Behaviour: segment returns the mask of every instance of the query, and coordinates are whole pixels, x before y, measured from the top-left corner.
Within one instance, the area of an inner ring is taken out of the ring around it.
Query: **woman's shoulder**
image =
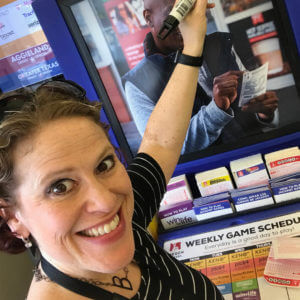
[[[151,177],[161,184],[165,187],[166,186],[166,182],[165,177],[160,165],[159,164],[154,158],[147,153],[143,152],[139,152],[135,157],[132,162],[128,165],[127,170],[129,174],[130,175],[139,174],[146,177],[146,178]]]
[[[85,300],[89,299],[89,298],[76,294],[62,287],[51,281],[48,281],[44,280],[38,281],[37,282],[35,278],[33,278],[28,293],[26,300],[51,300],[55,299],[64,300]]]

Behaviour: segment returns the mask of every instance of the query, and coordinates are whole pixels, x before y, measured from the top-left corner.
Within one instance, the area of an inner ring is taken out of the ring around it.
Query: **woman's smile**
[[[126,231],[126,224],[121,212],[117,213],[111,220],[105,223],[98,224],[82,231],[78,232],[78,236],[84,240],[84,241],[89,243],[102,245],[103,247],[112,245],[122,239]]]
[[[91,237],[96,237],[105,235],[115,230],[119,223],[119,216],[117,215],[116,214],[112,221],[109,222],[103,225],[97,225],[89,229],[87,229],[79,233],[80,234]]]

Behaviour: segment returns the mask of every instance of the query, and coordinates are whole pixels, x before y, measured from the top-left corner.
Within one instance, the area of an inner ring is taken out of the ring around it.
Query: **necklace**
[[[83,278],[85,277],[77,278],[80,280],[87,283],[97,286],[111,286],[120,288],[128,290],[133,290],[132,285],[129,279],[128,280],[128,275],[129,271],[127,267],[124,267],[123,270],[125,274],[125,277],[121,277],[115,276],[112,277],[112,282],[103,282],[98,280]],[[40,268],[37,265],[33,270],[34,276],[36,281],[38,282],[43,280],[49,282],[51,282],[50,278],[42,273]]]

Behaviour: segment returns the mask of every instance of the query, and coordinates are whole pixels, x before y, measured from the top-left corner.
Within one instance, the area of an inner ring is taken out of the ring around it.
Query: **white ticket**
[[[256,97],[265,93],[266,91],[267,84],[268,66],[268,62],[266,63],[260,67],[252,71],[248,71],[244,72],[243,76],[242,85],[239,102],[239,107],[241,107],[246,104],[252,99]]]

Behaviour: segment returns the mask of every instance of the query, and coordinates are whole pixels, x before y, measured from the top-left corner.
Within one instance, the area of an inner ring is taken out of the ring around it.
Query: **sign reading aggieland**
[[[19,0],[17,1],[10,1],[5,5],[0,7],[0,89],[5,92],[25,86],[31,85],[57,75],[61,73],[59,65],[55,58],[51,48],[43,32],[39,22],[31,6],[32,0]]]

